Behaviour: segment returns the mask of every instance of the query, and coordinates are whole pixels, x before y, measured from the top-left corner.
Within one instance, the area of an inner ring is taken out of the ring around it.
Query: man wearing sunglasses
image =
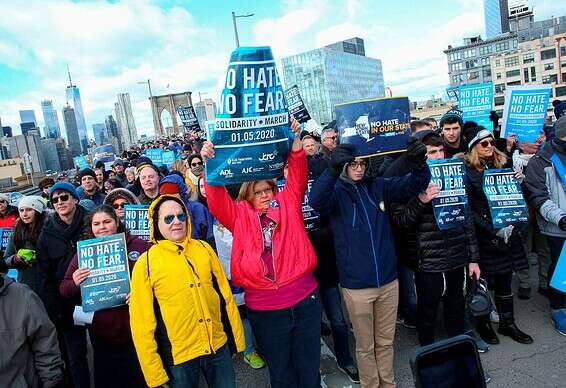
[[[187,169],[185,177],[185,181],[191,190],[190,194],[190,199],[194,200],[198,200],[198,193],[197,189],[198,185],[198,179],[202,176],[204,171],[202,158],[201,158],[200,154],[191,154],[186,160],[186,165]]]
[[[43,301],[50,318],[55,325],[59,336],[60,346],[65,346],[67,351],[62,353],[67,355],[66,363],[69,367],[73,382],[76,387],[89,387],[90,381],[87,359],[87,352],[86,331],[84,327],[73,325],[73,319],[74,303],[62,298],[59,293],[59,288],[71,259],[76,254],[77,242],[84,231],[87,215],[87,211],[78,204],[79,197],[73,185],[66,182],[58,182],[51,187],[49,199],[55,211],[54,217],[47,217],[37,242],[37,251],[39,296]]]

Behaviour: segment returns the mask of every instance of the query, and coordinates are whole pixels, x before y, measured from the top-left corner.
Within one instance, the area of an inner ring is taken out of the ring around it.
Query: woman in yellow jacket
[[[206,242],[191,239],[191,226],[186,207],[180,199],[174,196],[164,195],[154,200],[149,209],[150,235],[153,246],[139,258],[132,275],[130,305],[130,323],[134,343],[146,382],[151,387],[161,386],[180,387],[198,387],[199,370],[202,369],[209,388],[235,388],[235,377],[230,354],[244,350],[244,336],[241,320],[222,267],[215,253]]]

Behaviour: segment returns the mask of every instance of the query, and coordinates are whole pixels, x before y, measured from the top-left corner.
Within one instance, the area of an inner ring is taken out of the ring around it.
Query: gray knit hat
[[[104,204],[112,205],[113,202],[118,198],[122,198],[126,200],[130,204],[135,205],[140,204],[138,199],[131,191],[124,188],[117,188],[110,191],[107,195],[104,200]]]
[[[443,127],[445,122],[449,119],[454,119],[458,121],[460,125],[460,127],[463,127],[463,120],[462,116],[463,112],[461,110],[457,109],[450,109],[442,116],[439,123],[439,127],[441,128]]]
[[[558,138],[562,138],[566,136],[566,115],[564,115],[556,121],[554,125],[555,136]]]

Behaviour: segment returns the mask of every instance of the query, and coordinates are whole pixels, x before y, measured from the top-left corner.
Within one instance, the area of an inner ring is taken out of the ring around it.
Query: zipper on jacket
[[[357,208],[355,203],[353,203],[353,212],[352,225],[352,229],[354,229],[356,221],[356,216]]]
[[[354,186],[355,188],[361,203],[362,208],[364,212],[368,225],[369,230],[370,240],[374,262],[374,266],[376,271],[376,275],[377,287],[378,289],[380,287],[379,276],[379,272],[376,254],[375,251],[375,247],[373,239],[373,232],[370,221],[369,216],[365,207],[364,204],[362,197],[357,186]]]
[[[260,260],[264,269],[264,278],[270,281],[275,285],[276,289],[279,289],[278,285],[276,281],[276,272],[275,257],[273,253],[274,251],[274,234],[278,225],[276,222],[274,230],[272,231],[271,244],[272,244],[271,249],[271,254],[273,262],[274,279],[270,279],[270,278],[266,276],[267,272],[267,267],[265,263],[261,257],[261,254],[259,259]],[[261,225],[261,221],[259,213],[257,213],[258,221],[260,228],[260,233],[262,237],[262,244],[264,250],[265,248],[265,240],[263,234],[263,230]]]

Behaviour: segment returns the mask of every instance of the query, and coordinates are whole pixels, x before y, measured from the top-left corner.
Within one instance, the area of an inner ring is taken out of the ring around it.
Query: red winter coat
[[[275,272],[275,280],[273,281],[266,277],[266,269],[261,257],[264,247],[258,211],[256,211],[248,201],[233,202],[223,186],[209,186],[205,181],[205,187],[209,209],[213,216],[233,234],[233,242],[231,258],[231,271],[232,281],[246,289],[274,289],[293,282],[312,272],[317,264],[316,255],[305,230],[302,213],[302,204],[307,183],[307,161],[304,151],[300,151],[291,152],[288,158],[289,174],[283,191],[276,193],[266,215],[277,223],[273,235],[273,252]]]

